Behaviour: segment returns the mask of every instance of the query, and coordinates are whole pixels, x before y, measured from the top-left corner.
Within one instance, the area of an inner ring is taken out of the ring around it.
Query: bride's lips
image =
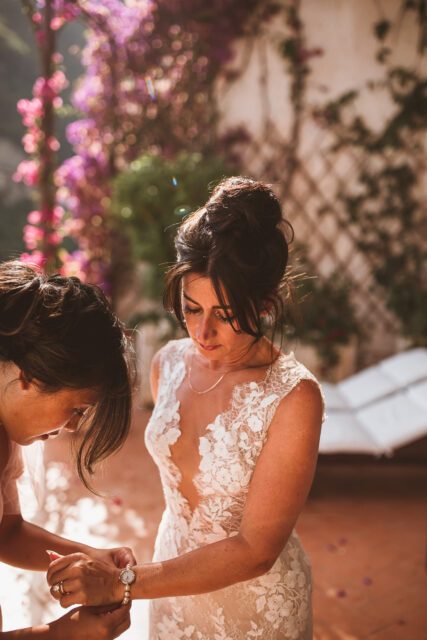
[[[201,348],[207,351],[212,351],[217,349],[221,345],[204,345],[200,342],[198,343]]]
[[[58,436],[60,432],[59,430],[57,431],[51,432],[47,434],[42,434],[39,438],[39,439],[44,441],[50,438],[54,438]]]

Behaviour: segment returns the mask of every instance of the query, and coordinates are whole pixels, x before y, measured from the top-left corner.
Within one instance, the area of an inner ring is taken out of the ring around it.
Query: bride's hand
[[[115,560],[122,562],[130,556],[116,553],[121,550],[114,549],[103,552],[104,557],[91,557],[84,553],[76,553],[60,557],[52,561],[47,572],[47,580],[53,597],[59,601],[64,608],[77,604],[93,606],[120,603],[124,594],[124,587],[119,579],[120,569],[115,565]]]
[[[106,549],[93,549],[87,554],[94,559],[102,560],[108,563],[112,563],[116,567],[121,568],[125,568],[127,564],[131,564],[133,566],[137,564],[137,562],[132,549],[125,547],[116,547],[118,548]]]

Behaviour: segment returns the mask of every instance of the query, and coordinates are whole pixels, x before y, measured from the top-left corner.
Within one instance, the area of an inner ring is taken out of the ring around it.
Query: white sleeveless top
[[[4,446],[5,450],[1,452],[1,458],[7,461],[2,472],[0,472],[0,523],[4,515],[20,514],[20,506],[18,492],[16,484],[17,480],[23,472],[23,465],[20,447],[15,443],[10,441],[0,424],[1,435],[0,433],[0,442],[2,447]],[[1,606],[0,609],[0,632],[2,629],[2,623]]]
[[[158,531],[153,561],[170,559],[207,544],[215,542],[238,533],[251,477],[268,432],[269,425],[281,400],[303,379],[317,380],[307,368],[296,360],[293,353],[280,355],[261,382],[245,382],[234,387],[229,407],[215,418],[199,441],[200,467],[194,482],[200,499],[194,511],[179,490],[181,475],[170,454],[170,448],[180,437],[180,405],[176,394],[187,373],[184,355],[192,342],[188,338],[171,342],[161,351],[158,398],[146,431],[146,446],[159,468],[166,505]],[[246,640],[258,638],[265,640],[309,640],[312,636],[311,611],[311,575],[309,562],[301,546],[297,534],[293,531],[285,547],[271,569],[265,575],[206,594],[155,599],[150,604],[150,640]],[[323,422],[325,415],[323,403]]]
[[[23,472],[23,465],[21,451],[19,445],[9,440],[6,436],[3,440],[8,448],[8,452],[6,456],[7,462],[2,473],[0,471],[0,523],[4,515],[20,514],[20,508],[19,499],[16,482]],[[2,429],[1,424],[0,429]]]

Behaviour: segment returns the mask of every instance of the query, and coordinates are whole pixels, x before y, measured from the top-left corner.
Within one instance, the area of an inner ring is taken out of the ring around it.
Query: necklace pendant
[[[227,371],[223,373],[217,381],[212,385],[206,389],[202,390],[198,390],[194,388],[191,381],[192,365],[192,358],[191,358],[189,366],[188,375],[188,383],[190,390],[198,395],[202,395],[207,393],[211,391],[218,386],[228,372]]]

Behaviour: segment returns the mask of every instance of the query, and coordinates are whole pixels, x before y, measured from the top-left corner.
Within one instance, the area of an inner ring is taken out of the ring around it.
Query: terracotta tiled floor
[[[427,636],[427,575],[425,570],[426,548],[426,506],[427,470],[426,466],[375,462],[368,463],[336,464],[321,458],[310,499],[300,519],[299,531],[313,564],[314,584],[315,636],[317,640],[358,639],[383,640],[425,640]]]
[[[321,458],[311,494],[297,528],[313,565],[314,585],[315,640],[427,640],[427,575],[425,570],[426,548],[426,508],[427,468],[420,463],[411,465],[370,461],[341,463]],[[109,518],[120,525],[120,541],[134,546],[139,561],[149,561],[156,531],[163,506],[163,500],[157,470],[146,452],[143,442],[143,433],[148,413],[141,411],[136,414],[131,435],[121,452],[107,463],[99,487],[117,497]],[[143,530],[137,538],[125,515],[133,510],[143,517]],[[64,447],[60,439],[49,443],[48,456],[51,460],[64,460]],[[75,500],[85,492],[74,478],[69,491],[69,501]]]

